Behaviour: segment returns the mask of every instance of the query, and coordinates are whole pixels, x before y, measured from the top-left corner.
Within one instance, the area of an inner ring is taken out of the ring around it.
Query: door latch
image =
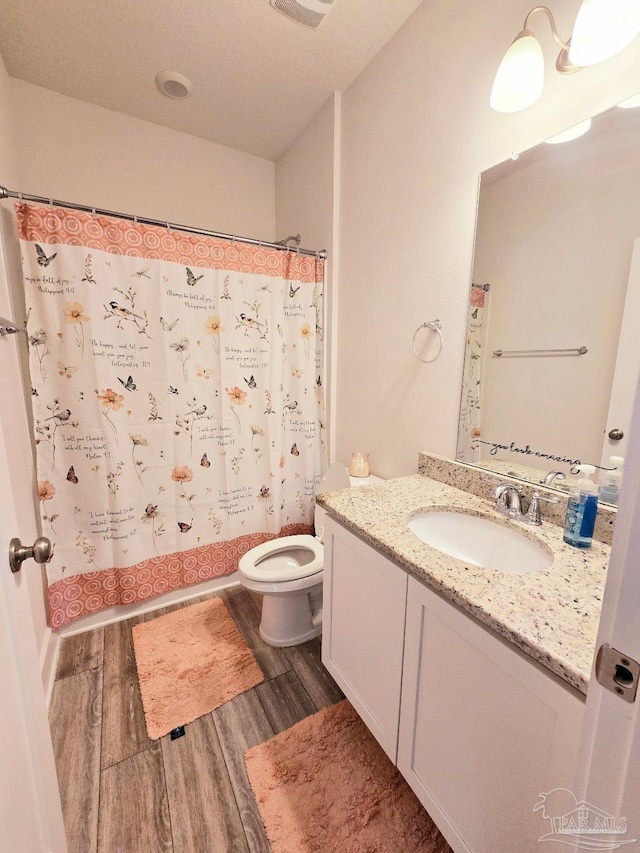
[[[598,651],[596,661],[596,679],[604,687],[617,695],[625,701],[631,703],[635,701],[640,675],[640,664],[609,645],[603,644]]]

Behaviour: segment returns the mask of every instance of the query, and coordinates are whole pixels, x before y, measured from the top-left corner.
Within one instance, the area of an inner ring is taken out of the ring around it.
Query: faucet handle
[[[531,497],[530,504],[526,513],[521,519],[526,523],[538,526],[542,524],[541,519],[539,503],[541,501],[552,503],[559,503],[559,498],[545,496],[536,491],[534,491]]]

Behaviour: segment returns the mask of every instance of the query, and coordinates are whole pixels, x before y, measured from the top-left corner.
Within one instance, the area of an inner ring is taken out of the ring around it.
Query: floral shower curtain
[[[486,334],[487,316],[489,308],[489,291],[472,284],[470,299],[470,312],[463,373],[461,404],[456,459],[460,461],[477,462],[481,461],[481,446],[478,440],[481,434],[481,403],[482,357]]]
[[[323,468],[322,317],[323,261],[316,258],[60,208],[17,203],[27,309],[34,424],[43,533],[54,541],[54,556],[48,567],[51,624],[57,629],[73,618],[117,604],[131,603],[235,571],[239,557],[251,547],[276,536],[311,531],[314,486]]]

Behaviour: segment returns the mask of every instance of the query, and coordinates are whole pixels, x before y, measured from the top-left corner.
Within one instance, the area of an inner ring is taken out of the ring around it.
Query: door
[[[322,662],[392,761],[396,764],[402,671],[407,581],[407,574],[356,536],[328,517],[324,529],[324,554]]]
[[[64,853],[66,848],[53,754],[35,639],[28,600],[21,593],[22,577],[11,573],[8,562],[9,540],[19,531],[10,491],[3,490],[0,497],[0,684],[2,688],[2,714],[3,734],[0,744],[0,852],[18,851],[25,853]],[[0,483],[9,483],[9,476],[4,440],[0,423]],[[21,575],[33,565],[30,561],[24,564]]]
[[[2,737],[0,741],[0,853],[66,853],[66,846],[53,752],[48,724],[33,615],[33,600],[43,609],[41,568],[31,560],[24,563],[20,574],[12,574],[7,560],[10,539],[18,535],[26,545],[32,544],[37,531],[33,497],[34,472],[19,361],[17,336],[0,337],[0,517],[0,680],[2,719]],[[6,271],[8,267],[4,238],[7,231],[7,212],[2,210],[2,240],[0,244],[0,316],[18,321],[25,311],[17,311],[9,293]]]
[[[634,702],[630,703],[601,685],[592,673],[586,704],[586,719],[581,742],[581,755],[575,793],[578,800],[584,799],[587,809],[604,811],[609,817],[615,841],[629,842],[629,849],[640,849],[640,690]],[[609,570],[596,648],[608,644],[630,660],[640,662],[640,383],[636,393],[627,454]],[[589,849],[614,849],[602,846],[603,835],[587,835],[584,840],[590,842]],[[620,669],[617,676],[621,685],[630,680],[624,669]]]
[[[609,457],[613,455],[626,458],[635,390],[640,374],[640,345],[638,341],[638,329],[640,325],[640,239],[635,239],[618,346],[600,465],[605,468],[610,467]],[[622,431],[623,435],[620,439],[610,439],[609,433],[616,430]]]

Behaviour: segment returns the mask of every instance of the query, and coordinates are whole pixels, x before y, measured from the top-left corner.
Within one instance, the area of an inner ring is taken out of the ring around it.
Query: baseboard
[[[47,626],[45,632],[42,643],[40,655],[40,670],[44,690],[47,709],[49,709],[51,701],[55,679],[60,648],[60,636]]]
[[[235,572],[231,575],[202,582],[198,584],[169,592],[157,597],[132,604],[115,606],[106,609],[77,619],[62,628],[56,635],[60,638],[65,638],[121,621],[174,604],[181,603],[211,592],[238,585],[238,574]]]

